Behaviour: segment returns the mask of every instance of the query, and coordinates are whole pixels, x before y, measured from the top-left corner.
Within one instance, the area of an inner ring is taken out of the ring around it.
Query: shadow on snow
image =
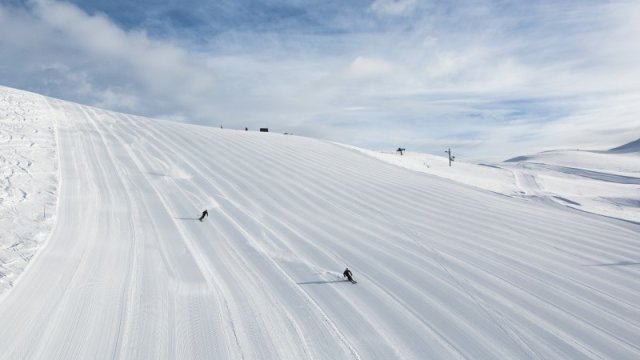
[[[346,280],[331,280],[329,281],[316,281],[300,282],[296,284],[301,285],[310,285],[321,284],[340,283],[348,283],[348,281]]]
[[[640,262],[624,261],[619,261],[621,262],[613,263],[596,264],[590,265],[585,265],[588,266],[594,267],[599,266],[635,266],[640,265]]]

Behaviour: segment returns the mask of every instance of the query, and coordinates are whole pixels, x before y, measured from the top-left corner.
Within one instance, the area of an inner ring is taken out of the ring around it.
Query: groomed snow
[[[448,158],[427,154],[406,152],[402,155],[391,152],[379,152],[347,146],[347,147],[392,164],[412,170],[440,177],[512,197],[519,197],[534,201],[542,201],[569,207],[592,213],[639,223],[640,219],[640,149],[636,142],[608,151],[589,151],[573,150],[549,151],[529,156],[521,156],[501,163],[491,164],[472,164],[456,159],[449,167]]]
[[[323,141],[279,134],[216,129],[140,118],[1,88],[2,99],[19,92],[22,101],[3,106],[28,108],[44,120],[39,135],[54,124],[58,155],[38,158],[45,162],[59,158],[58,208],[52,233],[16,283],[0,300],[0,359],[186,359],[455,359],[554,359],[587,358],[634,359],[640,358],[640,225],[526,199],[509,197],[381,162],[362,153]],[[348,264],[359,284],[341,281],[340,273]],[[196,218],[206,207],[210,215],[201,223]],[[53,165],[46,175],[56,174]],[[21,186],[12,180],[10,189]]]

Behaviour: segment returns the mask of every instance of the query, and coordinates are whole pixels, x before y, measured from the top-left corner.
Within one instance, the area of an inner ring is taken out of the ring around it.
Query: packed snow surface
[[[412,170],[448,179],[468,185],[513,197],[519,197],[534,201],[541,201],[571,207],[579,210],[640,223],[640,149],[639,140],[608,151],[563,150],[559,151],[549,151],[529,156],[521,156],[501,163],[491,164],[474,164],[454,160],[450,166],[447,157],[410,152],[401,153],[379,152],[352,147],[351,148],[389,163]]]
[[[324,141],[280,134],[218,129],[151,120],[0,88],[2,132],[3,149],[3,224],[35,236],[53,219],[51,231],[20,277],[0,299],[0,359],[454,359],[552,359],[587,358],[640,359],[640,225],[527,198],[512,197],[386,163],[357,151]],[[55,215],[32,215],[43,204],[57,204]],[[342,281],[341,273],[349,265],[358,284]],[[17,238],[2,231],[2,247]],[[207,208],[210,216],[201,222],[196,218]],[[32,176],[17,177],[19,167]],[[21,200],[15,189],[22,189],[27,195]],[[27,152],[31,141],[39,152]]]

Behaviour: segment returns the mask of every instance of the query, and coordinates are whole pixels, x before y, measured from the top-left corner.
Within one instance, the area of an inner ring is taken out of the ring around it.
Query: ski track
[[[532,169],[541,168],[577,176],[600,181],[611,182],[622,184],[629,184],[640,185],[640,178],[636,177],[626,176],[590,170],[573,168],[571,167],[530,162],[526,164],[526,168]]]
[[[630,359],[640,358],[640,268],[639,225],[579,212],[541,202],[508,198],[386,164],[338,145],[294,136],[217,129],[145,119],[46,98],[24,95],[34,109],[55,120],[58,181],[57,212],[50,211],[56,221],[48,240],[33,257],[22,276],[0,300],[0,359],[45,358],[73,359],[188,358],[273,359],[491,359],[603,358]],[[10,179],[19,172],[27,173],[39,163],[13,156],[0,159],[9,165],[1,191],[15,191]],[[516,181],[531,196],[538,189],[532,169],[513,170]],[[0,132],[1,144],[18,141],[31,148],[28,133]],[[357,286],[340,280],[345,265],[354,270]],[[45,128],[29,128],[27,132],[39,136],[52,133]],[[200,223],[196,217],[207,207],[210,216]],[[15,201],[30,201],[28,188],[22,199],[18,192]]]
[[[242,264],[243,268],[252,266],[251,265],[251,263],[246,263],[246,262]],[[237,230],[242,232],[242,228],[240,227],[236,224],[234,224]],[[251,238],[251,236],[246,233],[242,235],[246,238]],[[188,163],[188,160],[184,159],[180,159],[180,163],[184,162]],[[336,330],[335,327],[331,324],[333,332],[337,331]],[[256,272],[257,273],[251,274],[255,276],[260,276],[260,274]],[[197,168],[192,167],[192,170],[197,171],[198,171]],[[340,337],[341,341],[344,341],[344,337]],[[223,197],[222,195],[221,199],[225,199],[224,195]],[[297,327],[297,324],[293,323],[293,325]],[[330,320],[326,319],[324,320],[330,322]],[[354,353],[353,349],[351,349],[351,352]],[[305,353],[309,355],[307,350]],[[221,190],[215,190],[219,192]],[[224,215],[228,216],[230,215],[226,214]],[[357,355],[354,356],[357,358]],[[304,343],[304,339],[302,339],[303,341]]]

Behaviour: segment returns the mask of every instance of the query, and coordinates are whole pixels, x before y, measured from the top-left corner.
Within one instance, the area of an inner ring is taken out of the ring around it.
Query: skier
[[[202,220],[206,217],[208,217],[208,211],[205,209],[202,213],[201,218],[200,216],[199,221],[204,221]]]
[[[352,277],[352,275],[351,271],[347,267],[343,273],[343,277],[346,277],[348,281],[352,282],[353,283],[354,281]]]

